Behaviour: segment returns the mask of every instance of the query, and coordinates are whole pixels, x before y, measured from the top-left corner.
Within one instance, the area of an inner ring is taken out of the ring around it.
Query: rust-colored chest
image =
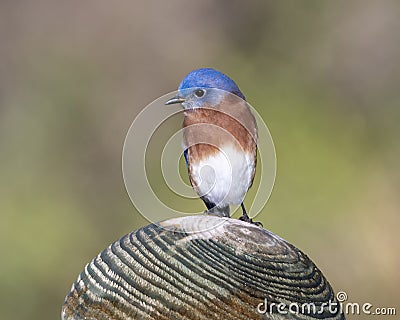
[[[257,136],[257,127],[255,119],[245,102],[230,104],[226,102],[214,107],[206,107],[185,111],[185,116],[183,126],[184,130],[183,134],[184,144],[188,151],[191,160],[198,161],[217,152],[221,148],[225,145],[230,145],[242,152],[253,154],[256,156]]]

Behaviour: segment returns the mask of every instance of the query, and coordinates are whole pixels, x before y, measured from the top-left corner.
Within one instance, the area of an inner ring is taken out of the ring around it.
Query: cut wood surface
[[[344,319],[343,314],[338,310],[332,313],[328,307],[329,301],[336,302],[334,292],[325,277],[310,259],[298,249],[281,238],[262,228],[239,220],[209,216],[187,216],[148,225],[123,237],[103,251],[85,267],[67,296],[62,311],[63,319],[258,319]],[[316,304],[315,312],[311,309],[302,306],[311,303]],[[281,313],[276,306],[281,302],[285,307]],[[288,312],[291,305],[291,310],[298,308],[299,313]]]

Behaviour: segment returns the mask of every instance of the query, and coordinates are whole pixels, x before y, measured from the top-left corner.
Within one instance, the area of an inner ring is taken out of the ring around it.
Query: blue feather
[[[188,167],[189,162],[188,157],[188,149],[185,149],[183,153],[185,158],[186,163],[186,167]]]
[[[233,80],[226,75],[221,72],[211,68],[203,68],[191,71],[182,81],[178,89],[180,91],[186,89],[198,87],[209,88],[214,88],[230,92],[236,95],[245,100],[245,97],[236,84]]]

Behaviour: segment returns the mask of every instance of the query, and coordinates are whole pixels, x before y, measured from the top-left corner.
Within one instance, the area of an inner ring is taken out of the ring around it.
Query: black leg
[[[242,213],[242,217],[239,219],[241,220],[249,222],[250,220],[249,216],[248,215],[243,202],[241,203]]]
[[[242,212],[242,216],[238,219],[261,227],[263,227],[262,223],[260,222],[253,222],[253,220],[249,217],[247,213],[243,201],[241,204]]]

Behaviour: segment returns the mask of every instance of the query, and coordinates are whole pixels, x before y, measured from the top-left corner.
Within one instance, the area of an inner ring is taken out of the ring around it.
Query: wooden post
[[[270,232],[257,226],[239,220],[210,216],[189,216],[164,221],[141,228],[123,237],[103,251],[85,267],[66,298],[62,310],[63,319],[222,319],[345,319],[339,308],[334,313],[329,308],[329,302],[337,303],[333,290],[324,276],[311,260],[297,248]],[[316,309],[309,308],[313,303]]]

